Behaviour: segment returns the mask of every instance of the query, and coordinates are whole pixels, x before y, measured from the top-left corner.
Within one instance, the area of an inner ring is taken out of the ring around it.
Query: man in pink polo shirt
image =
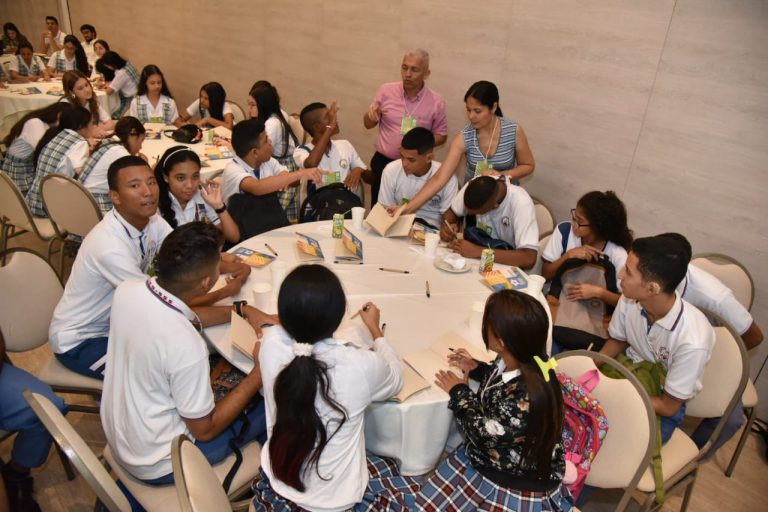
[[[375,146],[376,151],[371,161],[372,176],[369,175],[371,186],[371,205],[376,204],[384,166],[400,157],[400,146],[403,135],[416,126],[427,128],[434,134],[436,147],[445,143],[447,136],[447,120],[444,100],[441,96],[425,85],[426,78],[430,75],[429,64],[429,55],[425,50],[416,49],[406,53],[402,61],[401,70],[402,82],[385,83],[379,87],[373,102],[363,118],[364,125],[368,130],[379,125],[379,131]]]

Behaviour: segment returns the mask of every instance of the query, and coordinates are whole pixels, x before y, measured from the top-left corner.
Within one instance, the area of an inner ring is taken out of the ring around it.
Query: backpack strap
[[[565,254],[569,238],[570,232],[570,222],[561,222],[557,227],[561,235],[562,243],[562,254]]]

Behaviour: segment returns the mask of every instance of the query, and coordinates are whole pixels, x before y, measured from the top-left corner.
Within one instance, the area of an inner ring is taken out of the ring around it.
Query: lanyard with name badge
[[[475,168],[474,177],[480,176],[484,171],[493,169],[494,168],[492,163],[488,162],[488,157],[490,152],[497,126],[499,125],[499,119],[496,115],[496,121],[493,128],[487,150],[484,155],[479,147],[477,140],[477,130],[474,131],[474,146],[483,157],[483,161],[477,161]]]
[[[412,114],[408,109],[406,99],[405,91],[403,89],[402,101],[403,99],[403,106],[405,114],[401,122],[400,134],[405,135],[409,131],[417,126],[417,120],[414,115],[424,98],[425,94],[423,94],[414,108]]]

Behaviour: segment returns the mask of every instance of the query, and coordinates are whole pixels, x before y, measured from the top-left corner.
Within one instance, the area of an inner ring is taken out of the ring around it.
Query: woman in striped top
[[[499,104],[499,95],[497,87],[489,81],[480,81],[473,84],[465,95],[465,103],[469,122],[453,140],[443,164],[417,195],[408,204],[404,213],[414,213],[437,193],[454,174],[463,156],[467,159],[465,182],[478,175],[504,175],[514,181],[532,174],[535,166],[534,158],[522,127],[514,121],[503,117]]]

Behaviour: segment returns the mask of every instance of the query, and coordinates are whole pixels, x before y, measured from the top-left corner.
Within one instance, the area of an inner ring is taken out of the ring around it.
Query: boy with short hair
[[[379,191],[378,202],[387,207],[397,206],[407,202],[419,192],[424,185],[437,171],[442,163],[433,160],[435,141],[434,135],[428,129],[417,126],[404,135],[401,143],[400,152],[401,158],[391,162],[384,168]],[[444,187],[428,202],[416,212],[417,218],[438,230],[442,222],[442,213],[449,209],[452,202],[458,191],[457,181],[455,177],[451,177]]]
[[[101,413],[105,434],[116,458],[129,473],[152,485],[172,484],[171,441],[181,434],[191,436],[211,464],[218,463],[234,450],[231,445],[236,438],[239,447],[253,440],[266,441],[266,428],[263,399],[257,394],[261,384],[257,342],[252,355],[256,363],[250,373],[222,399],[215,403],[210,381],[210,369],[206,343],[200,332],[200,320],[190,306],[190,301],[202,292],[210,290],[219,277],[220,252],[224,237],[214,225],[201,222],[192,222],[179,227],[164,240],[157,257],[158,277],[124,282],[117,288],[114,297],[107,355],[108,372],[104,384]],[[264,317],[253,318],[254,327],[259,333]],[[245,410],[249,425],[242,432],[245,421],[239,417]]]
[[[487,246],[485,240],[481,246],[478,239],[480,234],[491,243],[503,242],[508,248],[495,248],[495,262],[512,265],[526,269],[533,267],[536,261],[538,246],[538,228],[533,201],[524,189],[511,183],[503,176],[480,176],[467,183],[455,196],[450,208],[443,213],[443,221],[440,234],[443,241],[449,242],[449,248],[468,258],[480,258],[482,252]],[[457,235],[459,218],[467,215],[476,215],[476,227],[466,229],[464,239],[459,239]],[[476,243],[466,238],[476,239]]]
[[[298,146],[294,151],[293,156],[296,163],[300,168],[311,167],[317,167],[328,172],[320,186],[338,182],[344,183],[347,188],[358,196],[362,195],[361,176],[367,167],[349,141],[340,139],[332,140],[333,136],[339,134],[336,103],[334,101],[329,108],[324,103],[316,102],[310,104],[303,108],[300,114],[300,121],[305,131],[312,136],[312,141]]]
[[[600,352],[614,358],[623,352],[634,362],[648,361],[662,364],[666,371],[662,395],[650,397],[656,414],[661,417],[662,442],[667,442],[683,419],[686,401],[694,397],[701,388],[701,377],[715,342],[715,335],[706,317],[696,308],[681,298],[675,290],[686,273],[688,261],[682,244],[663,235],[636,239],[633,243],[625,266],[619,273],[622,295],[613,314],[609,327],[609,338]]]
[[[43,53],[47,56],[49,56],[54,52],[63,49],[64,43],[64,38],[68,35],[59,29],[59,22],[57,18],[53,16],[46,16],[46,31],[42,32],[41,43],[41,53]]]

